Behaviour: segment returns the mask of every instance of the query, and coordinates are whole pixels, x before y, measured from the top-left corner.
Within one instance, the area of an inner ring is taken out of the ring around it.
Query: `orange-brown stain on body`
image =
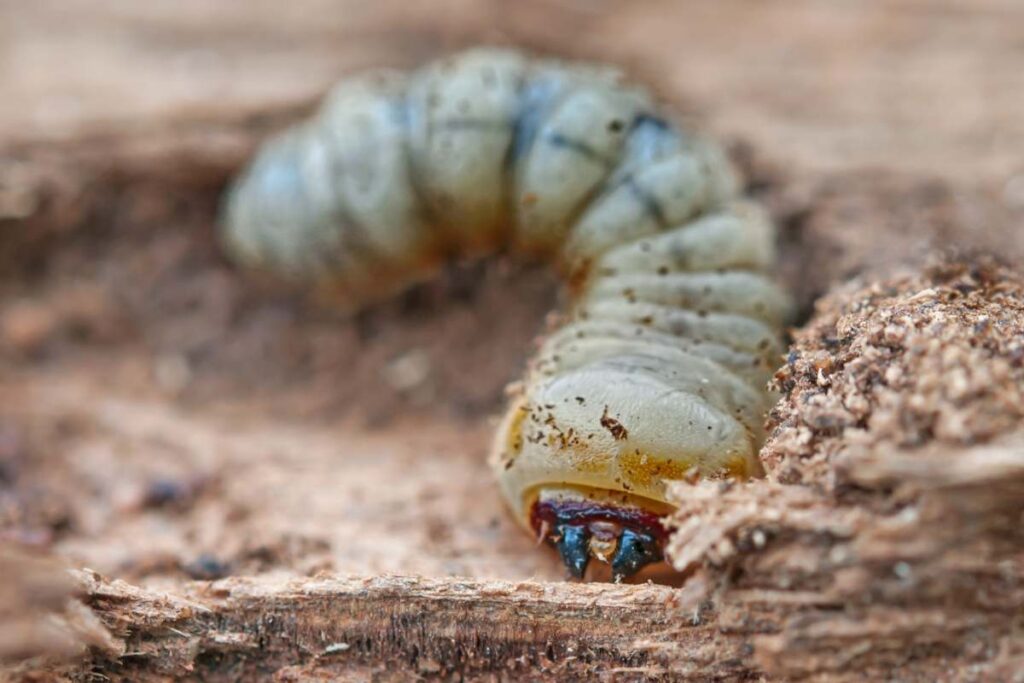
[[[503,464],[506,470],[513,466],[516,457],[522,449],[523,443],[523,424],[529,412],[529,410],[525,402],[521,402],[514,409],[506,435],[504,451],[501,458]]]
[[[649,487],[659,481],[685,479],[688,471],[693,467],[693,463],[653,455],[637,450],[619,455],[619,464],[625,483],[639,487]]]
[[[570,465],[575,471],[598,474],[603,473],[608,471],[615,457],[611,454],[586,451],[576,451],[572,453]]]

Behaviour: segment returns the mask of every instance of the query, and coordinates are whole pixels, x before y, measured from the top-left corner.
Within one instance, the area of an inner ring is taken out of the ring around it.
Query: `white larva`
[[[591,558],[610,564],[613,577],[625,577],[661,557],[666,481],[687,477],[750,477],[762,473],[757,456],[769,397],[764,385],[781,352],[780,331],[789,311],[789,299],[769,276],[775,260],[773,228],[760,207],[738,196],[738,182],[726,158],[714,144],[674,126],[659,114],[651,96],[606,68],[529,58],[512,50],[477,49],[428,65],[409,76],[388,71],[342,82],[314,118],[269,142],[234,185],[225,205],[223,241],[239,261],[329,285],[356,307],[427,276],[450,255],[477,255],[504,245],[552,260],[568,280],[571,305],[540,349],[495,438],[491,459],[505,500],[524,527],[557,547],[572,574],[581,578]]]

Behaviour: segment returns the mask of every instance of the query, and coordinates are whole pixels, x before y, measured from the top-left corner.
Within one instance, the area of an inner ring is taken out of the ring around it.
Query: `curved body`
[[[228,249],[242,262],[327,285],[356,307],[427,276],[450,255],[478,255],[503,245],[551,260],[565,276],[572,299],[561,326],[544,341],[494,440],[492,461],[503,494],[518,521],[557,547],[573,575],[582,576],[591,558],[610,563],[614,577],[628,576],[659,557],[665,534],[659,520],[667,511],[665,481],[690,477],[751,477],[762,473],[757,457],[768,398],[764,385],[781,351],[779,334],[790,302],[769,276],[775,260],[773,228],[759,207],[741,198],[731,165],[715,145],[668,122],[646,91],[627,84],[611,69],[531,58],[511,50],[477,49],[431,64],[409,75],[381,71],[339,84],[313,119],[271,140],[235,184],[226,203],[223,230]]]

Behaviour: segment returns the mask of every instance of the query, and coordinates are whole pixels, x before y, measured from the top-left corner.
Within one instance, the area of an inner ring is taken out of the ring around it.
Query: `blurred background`
[[[722,139],[780,225],[784,276],[808,314],[815,298],[844,278],[890,269],[942,247],[989,249],[1019,259],[1024,198],[1024,5],[1016,0],[719,0],[715,2],[650,0],[436,0],[432,2],[129,0],[0,1],[0,536],[131,581],[155,585],[234,574],[335,572],[562,578],[557,559],[536,549],[504,517],[484,456],[506,382],[515,379],[558,294],[548,271],[500,259],[453,266],[444,277],[352,319],[272,283],[256,282],[224,261],[213,239],[221,188],[264,137],[306,114],[333,81],[361,67],[408,66],[480,42],[520,46],[545,53],[618,63]]]
[[[2,4],[0,67],[4,94],[0,115],[5,137],[29,139],[105,131],[117,126],[153,126],[168,120],[261,113],[316,97],[341,74],[362,66],[413,65],[439,53],[482,42],[505,43],[623,64],[651,79],[667,94],[686,98],[711,112],[716,129],[773,141],[766,152],[783,154],[792,164],[832,168],[881,163],[978,179],[1016,171],[1021,129],[1021,5],[1013,0],[887,0],[865,3],[818,0],[723,0],[719,2],[578,0],[438,0],[430,3],[299,0],[285,5],[267,0],[249,2],[157,1],[142,4],[115,0],[42,1],[29,4],[9,1]]]

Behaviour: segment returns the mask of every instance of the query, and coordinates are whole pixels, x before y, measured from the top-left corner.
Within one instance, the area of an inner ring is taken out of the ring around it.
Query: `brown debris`
[[[604,411],[600,419],[600,425],[604,428],[609,431],[612,436],[615,440],[625,440],[628,436],[628,431],[619,421],[608,414],[608,406],[605,406]]]
[[[776,386],[785,396],[771,414],[772,435],[762,454],[768,473],[786,484],[809,480],[830,487],[841,486],[843,480],[830,480],[815,471],[851,449],[879,451],[904,449],[935,443],[965,446],[982,442],[1019,425],[1024,413],[1024,278],[987,258],[972,261],[938,260],[921,272],[911,272],[879,282],[848,284],[819,302],[814,320],[798,332],[783,368],[775,375]]]
[[[74,598],[76,583],[63,563],[49,556],[0,541],[0,672],[0,679],[6,673],[12,676],[44,666],[62,666],[81,658],[91,649],[115,658],[124,652],[122,644],[109,633],[90,610]]]
[[[779,676],[850,680],[881,675],[929,681],[937,677],[974,680],[1007,670],[1024,652],[1018,617],[1024,607],[1024,447],[1021,351],[1024,340],[1024,278],[988,258],[966,261],[942,259],[918,273],[909,272],[878,283],[845,285],[821,301],[816,317],[798,333],[788,362],[775,377],[783,397],[772,413],[773,432],[762,452],[769,479],[748,483],[676,483],[671,492],[679,506],[668,554],[679,570],[701,567],[708,577],[707,595],[722,625],[736,618],[754,659],[764,671]]]

